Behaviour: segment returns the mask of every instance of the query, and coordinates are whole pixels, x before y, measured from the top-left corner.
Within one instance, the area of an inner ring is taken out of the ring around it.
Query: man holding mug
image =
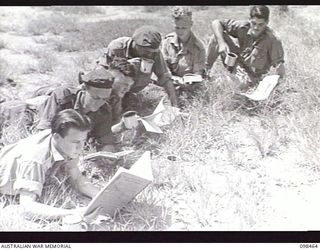
[[[275,36],[273,32],[268,26],[270,12],[268,7],[263,5],[259,5],[251,7],[250,12],[250,16],[248,21],[240,21],[231,19],[221,20],[216,20],[212,22],[213,35],[210,40],[207,53],[206,64],[207,69],[210,69],[220,53],[223,62],[226,67],[240,77],[242,84],[249,85],[257,84],[261,80],[263,75],[269,72],[271,66],[275,68],[276,72],[281,78],[285,76],[284,57],[284,53],[281,41]],[[234,53],[237,58],[236,63],[233,65],[229,63],[230,53]],[[237,39],[239,46],[237,46],[231,38]]]
[[[171,79],[171,74],[165,62],[162,54],[159,48],[161,41],[161,35],[155,26],[142,26],[135,31],[131,37],[121,37],[114,40],[109,44],[102,58],[99,59],[98,64],[104,67],[108,67],[116,57],[120,57],[125,58],[136,66],[136,70],[134,78],[134,83],[131,87],[129,92],[125,94],[122,100],[123,110],[126,111],[130,110],[139,101],[135,98],[135,93],[137,93],[146,87],[151,81],[152,72],[158,77],[156,84],[164,88],[168,95],[172,105],[177,107],[177,100],[173,83]]]
[[[122,93],[127,91],[123,86],[131,86],[133,82],[132,78],[134,70],[131,64],[124,59],[116,61],[110,65],[109,69],[101,68],[96,69],[86,74],[80,75],[79,79],[80,87],[69,87],[65,86],[59,87],[51,91],[47,100],[40,106],[39,111],[40,121],[37,127],[40,130],[49,128],[51,120],[59,111],[71,108],[79,111],[83,114],[86,114],[92,121],[92,127],[89,135],[96,143],[97,150],[116,152],[115,139],[113,133],[122,132],[122,130],[113,131],[113,125],[116,123],[114,115],[116,112],[116,102],[110,98],[112,91],[116,91],[118,93]],[[122,129],[124,124],[120,124]]]

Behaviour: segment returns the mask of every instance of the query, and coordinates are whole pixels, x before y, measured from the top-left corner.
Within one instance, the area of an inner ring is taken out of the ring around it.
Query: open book
[[[188,84],[199,83],[203,81],[203,79],[201,75],[195,74],[193,74],[189,73],[191,74],[186,74],[182,77],[176,76],[172,76],[172,80],[177,83],[180,84]]]
[[[104,151],[100,151],[88,154],[83,157],[83,160],[89,160],[93,158],[99,157],[103,157],[111,159],[115,159],[115,160],[127,155],[134,152],[134,150],[124,150],[126,151],[116,152],[116,153]]]
[[[120,167],[116,173],[106,185],[91,201],[88,205],[85,211],[84,215],[89,214],[99,207],[103,207],[101,213],[106,214],[113,216],[116,210],[120,209],[133,199],[149,184],[153,181],[153,177],[151,165],[151,160],[150,151],[146,151],[130,169],[125,169]]]
[[[253,92],[249,94],[245,93],[241,93],[241,95],[243,95],[252,100],[256,101],[260,101],[268,99],[270,94],[278,83],[279,77],[281,76],[277,75],[269,75],[265,77],[264,77],[262,81],[260,81],[257,87]]]

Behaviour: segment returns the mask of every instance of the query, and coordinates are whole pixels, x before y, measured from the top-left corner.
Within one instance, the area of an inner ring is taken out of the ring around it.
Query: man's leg
[[[206,55],[206,66],[207,70],[211,69],[214,63],[219,55],[219,46],[216,38],[214,34],[213,34],[210,39]],[[226,43],[228,44],[230,52],[237,54],[239,53],[239,48],[228,34],[224,33],[223,32],[223,36]],[[225,54],[221,54],[221,59],[224,65]]]
[[[214,34],[213,34],[210,39],[209,42],[206,55],[206,68],[207,70],[211,69],[214,63],[219,55],[219,48],[218,43]]]

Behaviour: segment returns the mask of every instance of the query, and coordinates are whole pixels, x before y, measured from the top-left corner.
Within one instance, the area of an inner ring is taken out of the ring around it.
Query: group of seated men
[[[231,19],[212,21],[213,34],[206,50],[201,40],[195,36],[191,29],[193,24],[192,13],[188,7],[175,7],[172,11],[175,31],[167,35],[163,38],[155,26],[143,26],[134,31],[132,37],[121,37],[110,42],[103,56],[99,58],[97,67],[91,72],[79,75],[80,86],[76,87],[65,86],[43,91],[39,90],[34,96],[45,95],[49,96],[38,108],[39,121],[37,125],[38,132],[13,144],[4,146],[0,152],[0,193],[11,195],[20,195],[20,202],[28,213],[34,214],[48,218],[58,218],[71,214],[81,214],[81,209],[65,209],[53,207],[36,202],[41,195],[46,176],[55,168],[64,166],[70,176],[75,188],[89,197],[94,197],[99,190],[94,186],[82,175],[77,166],[83,145],[88,138],[94,138],[98,150],[115,151],[113,134],[127,130],[121,117],[124,112],[130,110],[138,100],[134,97],[150,83],[153,73],[157,79],[152,82],[165,89],[172,105],[177,107],[177,96],[171,75],[182,76],[188,73],[198,74],[205,77],[220,54],[223,63],[226,53],[231,52],[238,54],[238,60],[231,72],[235,74],[241,73],[245,80],[243,84],[256,84],[273,67],[280,76],[284,77],[284,54],[281,42],[268,26],[269,18],[269,8],[265,6],[253,6],[250,10],[249,21],[240,21]]]

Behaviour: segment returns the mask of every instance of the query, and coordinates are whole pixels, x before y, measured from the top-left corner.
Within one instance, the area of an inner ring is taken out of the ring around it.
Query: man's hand
[[[170,79],[165,83],[164,87],[168,95],[172,106],[177,107],[178,107],[178,103],[177,99],[174,85],[172,80]]]
[[[222,53],[226,54],[229,53],[230,49],[229,51],[229,47],[228,45],[225,41],[221,41],[219,44],[219,51],[220,55]]]

